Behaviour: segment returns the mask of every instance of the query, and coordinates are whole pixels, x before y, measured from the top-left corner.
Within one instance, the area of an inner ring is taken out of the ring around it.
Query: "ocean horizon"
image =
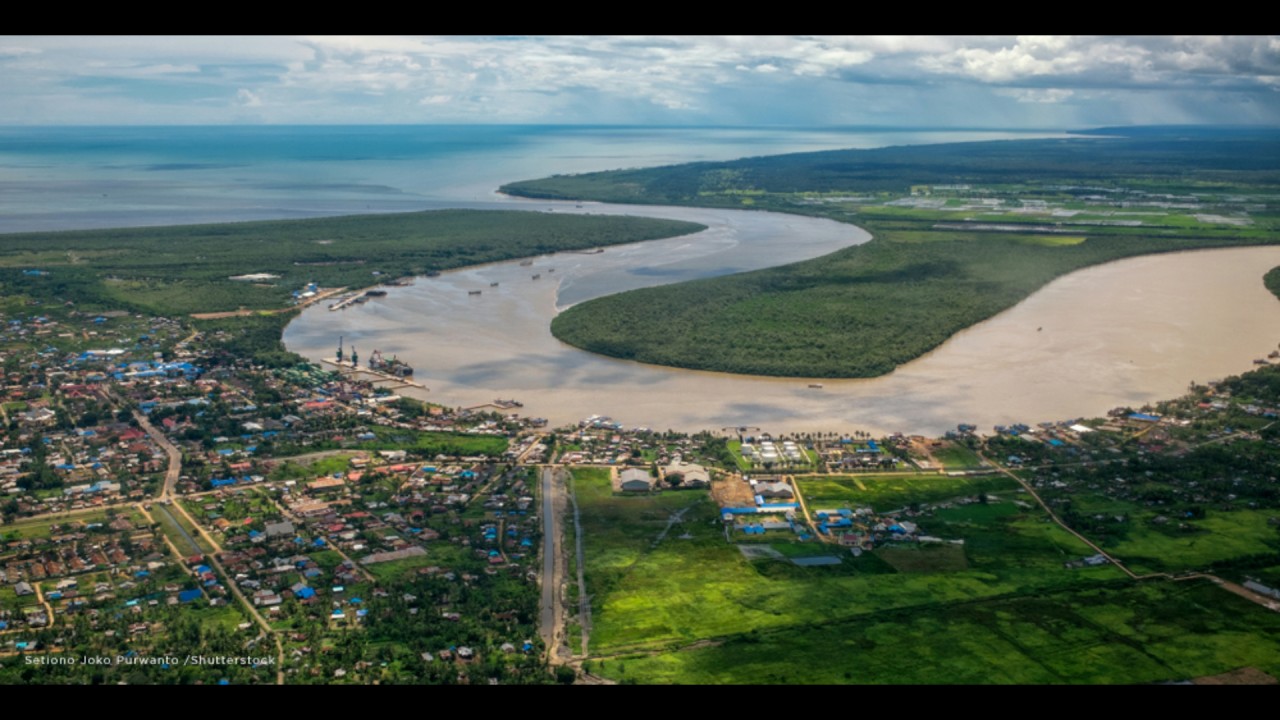
[[[1066,136],[1060,132],[989,129],[870,128],[684,127],[526,125],[259,125],[251,126],[0,126],[0,233],[229,222],[457,208],[497,209],[521,202],[495,193],[502,183],[551,175],[821,150],[1000,139]]]

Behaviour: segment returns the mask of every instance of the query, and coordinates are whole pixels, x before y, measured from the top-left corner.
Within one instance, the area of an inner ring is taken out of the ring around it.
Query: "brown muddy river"
[[[1012,309],[957,334],[934,351],[880,378],[853,380],[780,379],[672,369],[596,356],[558,342],[547,329],[558,307],[627,289],[779,265],[825,254],[869,239],[863,230],[829,221],[756,212],[586,204],[583,209],[556,205],[556,212],[604,212],[690,219],[711,226],[699,235],[610,248],[598,255],[564,253],[536,258],[528,267],[516,261],[460,270],[390,290],[388,296],[333,313],[323,303],[304,312],[284,332],[286,347],[313,360],[332,359],[340,336],[360,351],[362,364],[374,348],[408,361],[429,392],[407,389],[398,392],[450,406],[472,406],[510,397],[525,403],[521,413],[564,424],[595,414],[610,416],[625,425],[689,431],[746,425],[774,432],[867,430],[938,435],[965,421],[988,433],[994,424],[1029,423],[1095,416],[1120,405],[1138,406],[1179,395],[1191,380],[1203,382],[1246,371],[1280,343],[1280,302],[1263,287],[1262,274],[1280,263],[1280,247],[1226,249],[1134,258],[1087,269],[1057,279]]]

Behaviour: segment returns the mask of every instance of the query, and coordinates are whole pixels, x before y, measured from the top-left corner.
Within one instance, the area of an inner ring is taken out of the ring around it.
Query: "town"
[[[599,580],[593,525],[614,511],[615,530],[638,517],[659,530],[646,543],[713,541],[759,572],[844,573],[943,573],[975,564],[983,541],[977,507],[1057,525],[1070,552],[1056,564],[1063,578],[1098,571],[1140,576],[1206,576],[1257,607],[1280,608],[1275,477],[1280,368],[1269,364],[1241,377],[1189,388],[1188,396],[1152,407],[1119,408],[1106,417],[980,429],[963,423],[940,439],[853,431],[786,435],[748,426],[689,434],[630,427],[602,415],[554,429],[510,399],[479,408],[452,408],[396,395],[404,376],[368,373],[351,354],[325,368],[299,361],[264,365],[225,350],[226,331],[199,329],[188,321],[117,311],[90,313],[22,297],[7,299],[3,316],[5,436],[0,459],[0,678],[23,683],[469,683],[623,682],[601,659],[640,646],[599,644],[611,606],[588,600]],[[1201,541],[1190,555],[1147,550],[1188,539]],[[149,660],[194,656],[223,660],[178,664]]]

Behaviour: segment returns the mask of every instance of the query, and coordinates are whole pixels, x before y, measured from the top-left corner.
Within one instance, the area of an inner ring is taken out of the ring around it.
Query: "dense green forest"
[[[1030,185],[1065,183],[1114,187],[1140,179],[1154,181],[1165,187],[1227,190],[1242,186],[1280,186],[1280,132],[1273,130],[1211,132],[1181,128],[1152,128],[1144,132],[1132,129],[1105,129],[1093,131],[1104,136],[899,146],[859,150],[824,151],[748,158],[724,162],[703,162],[653,168],[605,171],[514,182],[503,186],[500,191],[526,197],[550,199],[583,199],[630,203],[719,205],[740,206],[740,199],[722,193],[726,190],[759,191],[767,193],[908,192],[913,185],[934,184]],[[1126,131],[1131,137],[1112,137]]]
[[[1057,247],[1030,245],[1008,237],[948,240],[925,244],[903,242],[886,233],[873,242],[820,258],[778,268],[621,293],[574,306],[552,321],[552,334],[570,344],[610,356],[663,365],[748,374],[808,377],[869,377],[881,375],[939,345],[956,332],[1013,305],[1058,275],[1099,262],[1154,252],[1226,245],[1221,241],[1181,241],[1158,238],[1115,238]]]
[[[365,287],[387,279],[545,253],[662,238],[700,231],[704,226],[685,222],[642,218],[504,211],[444,210],[426,212],[224,224],[0,235],[0,292],[71,301],[90,309],[120,308],[163,315],[281,307],[309,281],[324,287]],[[279,276],[260,283],[230,281],[231,276],[264,273]]]
[[[672,366],[752,374],[809,377],[865,377],[881,375],[939,345],[956,332],[1012,306],[1058,275],[1094,264],[1148,253],[1275,242],[1278,217],[1268,205],[1280,192],[1280,133],[1236,131],[1184,137],[1177,128],[1125,138],[1107,137],[990,142],[826,152],[557,177],[505,186],[514,194],[616,201],[747,207],[822,216],[863,226],[875,236],[871,242],[810,261],[737,275],[632,291],[575,305],[553,321],[552,332],[565,342],[610,356]]]

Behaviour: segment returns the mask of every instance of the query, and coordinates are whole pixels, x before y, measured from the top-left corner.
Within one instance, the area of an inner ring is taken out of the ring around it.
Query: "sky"
[[[411,36],[333,37],[0,36],[0,125],[341,124],[482,123],[791,126],[885,125],[919,127],[1061,128],[1154,124],[1280,124],[1280,37],[1274,36],[642,36]]]

